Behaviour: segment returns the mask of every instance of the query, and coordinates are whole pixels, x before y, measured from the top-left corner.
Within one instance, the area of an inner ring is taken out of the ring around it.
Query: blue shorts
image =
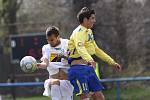
[[[77,64],[79,65],[72,65],[70,69],[68,71],[68,76],[71,83],[74,87],[74,93],[75,91],[76,95],[80,95],[84,93],[95,92],[103,90],[104,88],[100,81],[99,80],[95,72],[93,67],[86,65],[81,65]]]

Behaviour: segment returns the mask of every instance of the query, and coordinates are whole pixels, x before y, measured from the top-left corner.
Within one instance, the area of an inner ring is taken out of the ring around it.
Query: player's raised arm
[[[98,57],[102,60],[106,62],[111,65],[114,65],[116,62],[107,54],[101,49],[99,48],[95,42],[94,40],[94,44],[96,53],[95,53],[97,57]]]
[[[46,69],[48,65],[48,61],[45,57],[44,60],[43,58],[41,63],[37,63],[37,67],[39,68]]]
[[[85,36],[87,35],[82,35],[85,33],[78,32],[80,33],[76,34],[74,38],[75,46],[79,55],[85,60],[88,62],[92,60],[93,60],[93,59],[89,53],[88,53],[86,48],[85,47],[85,41],[87,37]]]
[[[49,59],[48,61],[49,57],[48,54],[49,56],[47,49],[46,51],[46,47],[44,45],[42,48],[42,56],[41,60],[42,62],[41,63],[37,63],[37,67],[39,68],[46,69],[49,63]]]

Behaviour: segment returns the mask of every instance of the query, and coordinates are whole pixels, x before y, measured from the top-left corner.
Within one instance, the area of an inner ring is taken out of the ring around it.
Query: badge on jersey
[[[82,42],[78,42],[78,46],[80,47],[84,46],[84,43]]]
[[[58,53],[51,53],[50,57],[50,61],[53,62],[61,62],[61,58],[59,56],[58,58]]]
[[[88,41],[94,40],[94,37],[92,33],[88,34]]]

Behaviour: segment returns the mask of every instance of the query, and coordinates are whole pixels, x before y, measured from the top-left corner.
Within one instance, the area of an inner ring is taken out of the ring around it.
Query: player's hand
[[[37,63],[37,68],[40,68],[41,64],[42,63]]]
[[[122,72],[122,66],[120,64],[116,63],[112,66],[115,67],[116,70],[120,72],[121,70]]]
[[[90,65],[94,68],[96,68],[96,62],[94,60],[90,60],[89,62],[88,60],[88,65]]]
[[[51,85],[60,85],[60,80],[58,79],[51,79],[50,84]]]

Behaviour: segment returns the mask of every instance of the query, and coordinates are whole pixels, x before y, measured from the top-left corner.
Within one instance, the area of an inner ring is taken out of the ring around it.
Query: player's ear
[[[58,34],[57,39],[60,39],[60,35],[59,36]]]
[[[83,23],[87,22],[87,20],[89,19],[85,18],[83,19]]]

